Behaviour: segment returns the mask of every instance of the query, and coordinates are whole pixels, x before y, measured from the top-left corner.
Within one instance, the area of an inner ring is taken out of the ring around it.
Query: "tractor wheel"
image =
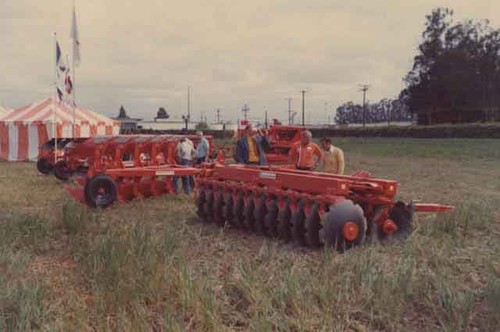
[[[255,224],[255,231],[260,234],[266,234],[267,232],[267,228],[265,222],[265,216],[267,215],[266,196],[262,194],[259,198],[258,203],[254,212]]]
[[[363,244],[366,236],[367,224],[363,211],[359,205],[355,205],[351,200],[345,200],[337,204],[331,205],[328,213],[327,214],[323,233],[325,242],[327,246],[332,247],[339,251],[343,251]]]
[[[244,224],[246,229],[250,231],[255,231],[255,219],[254,214],[255,208],[254,199],[254,194],[252,193],[249,198],[247,204],[245,204],[243,215],[244,217]]]
[[[197,214],[200,219],[205,219],[206,215],[205,216],[204,206],[206,201],[206,197],[204,187],[204,185],[201,185],[197,190],[199,191],[198,192],[195,203],[196,205],[197,210]]]
[[[225,196],[224,199],[223,214],[225,221],[229,223],[234,225],[233,214],[233,203],[232,192],[228,192]]]
[[[91,179],[85,184],[84,191],[85,199],[88,205],[92,207],[105,208],[110,206],[116,200],[117,196],[117,186],[113,179],[108,176],[104,175],[97,175]]]
[[[234,202],[233,211],[233,224],[239,226],[237,227],[242,227],[245,225],[243,224],[244,218],[244,213],[243,215],[245,203],[244,202],[244,193],[240,190],[237,197]]]
[[[204,220],[208,222],[212,222],[213,221],[214,213],[214,194],[212,189],[208,189],[208,190],[205,195],[205,203],[203,209],[205,214],[205,218]]]
[[[291,214],[290,203],[287,201],[284,206],[282,210],[281,208],[278,215],[278,237],[287,242],[290,241],[291,237]]]
[[[298,245],[302,246],[306,246],[305,235],[305,214],[304,207],[305,203],[304,201],[300,201],[291,219],[292,229],[292,236],[294,240]]]
[[[54,167],[54,174],[56,178],[62,181],[66,181],[72,176],[72,172],[65,161],[61,160],[56,163]]]
[[[47,175],[51,173],[52,172],[54,167],[53,166],[47,158],[40,158],[37,162],[36,166],[38,171],[43,174]]]
[[[214,200],[213,207],[213,219],[215,223],[219,226],[223,227],[225,225],[224,210],[224,194],[222,190],[220,190],[217,196]]]
[[[319,211],[318,205],[314,204],[311,210],[310,215],[306,218],[305,223],[305,239],[308,246],[313,247],[320,247],[321,245],[319,234],[321,227]]]
[[[391,234],[387,234],[378,226],[374,227],[376,231],[377,238],[381,241],[386,241],[392,239],[399,241],[405,240],[411,233],[413,229],[413,220],[414,208],[412,204],[407,205],[399,200],[389,212],[389,218],[394,221],[397,227],[397,231]]]
[[[272,237],[277,237],[278,235],[278,215],[279,211],[276,200],[272,200],[267,211],[267,213],[264,220],[264,224],[267,231],[267,234]]]

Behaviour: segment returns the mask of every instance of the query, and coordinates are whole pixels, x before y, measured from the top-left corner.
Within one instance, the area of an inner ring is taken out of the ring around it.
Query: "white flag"
[[[77,22],[76,17],[76,10],[74,6],[73,10],[73,14],[71,32],[71,36],[70,36],[73,41],[73,62],[75,66],[78,66],[80,62],[80,44],[78,34]]]

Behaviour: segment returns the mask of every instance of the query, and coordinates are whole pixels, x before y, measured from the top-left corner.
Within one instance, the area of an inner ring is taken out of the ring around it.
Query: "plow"
[[[329,246],[341,251],[364,244],[367,238],[374,238],[380,241],[391,239],[404,239],[412,232],[414,213],[421,212],[439,213],[453,210],[453,206],[396,201],[398,182],[373,178],[367,172],[359,172],[349,176],[334,175],[326,173],[296,170],[286,166],[265,166],[227,165],[216,163],[205,163],[197,167],[184,167],[172,164],[100,169],[97,173],[90,169],[82,185],[83,189],[67,189],[74,197],[92,207],[107,208],[115,202],[173,193],[173,181],[179,176],[194,176],[196,182],[194,202],[199,219],[222,226],[230,225],[252,232],[294,242],[302,246],[316,247]]]

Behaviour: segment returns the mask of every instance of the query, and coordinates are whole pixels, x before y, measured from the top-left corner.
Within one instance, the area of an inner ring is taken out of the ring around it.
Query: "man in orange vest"
[[[312,136],[311,131],[304,131],[301,135],[301,141],[296,143],[291,149],[289,153],[289,158],[290,162],[294,164],[297,169],[302,170],[313,170],[317,168],[323,161],[324,155],[320,148],[313,142],[311,142]]]

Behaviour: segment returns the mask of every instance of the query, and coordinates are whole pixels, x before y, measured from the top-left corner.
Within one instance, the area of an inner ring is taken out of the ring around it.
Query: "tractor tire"
[[[292,236],[291,231],[291,216],[290,203],[287,201],[284,206],[282,210],[281,208],[278,215],[278,237],[286,242],[290,241]]]
[[[203,208],[205,215],[204,221],[211,222],[213,221],[214,213],[214,194],[212,189],[208,189],[208,190],[205,195],[205,203]]]
[[[279,211],[276,200],[272,200],[267,210],[267,213],[264,220],[264,224],[268,235],[272,237],[278,237],[278,217]]]
[[[202,185],[196,190],[198,190],[198,194],[197,194],[195,203],[197,210],[197,214],[200,219],[204,220],[206,216],[205,214],[204,207],[206,201],[206,197],[204,187],[205,189],[204,185]]]
[[[96,175],[85,184],[84,190],[84,194],[86,202],[89,206],[96,208],[106,208],[113,204],[117,197],[117,186],[114,180],[108,176],[104,175]]]
[[[349,200],[345,200],[337,204],[331,205],[327,214],[323,234],[325,243],[328,247],[332,247],[341,252],[343,251],[363,244],[366,238],[367,224],[363,211],[360,206],[355,204]]]
[[[226,222],[234,226],[233,209],[234,204],[233,203],[232,192],[228,192],[225,196],[224,198],[223,215]]]
[[[243,214],[244,218],[244,225],[247,230],[251,231],[255,231],[255,219],[254,214],[255,208],[254,199],[254,194],[250,194],[247,205],[246,203],[245,205]]]
[[[51,174],[54,168],[53,166],[47,158],[40,158],[37,162],[36,166],[38,171],[43,174],[46,175]]]
[[[397,231],[391,234],[386,234],[379,226],[375,225],[375,229],[378,240],[382,242],[390,240],[402,241],[409,237],[413,230],[413,221],[414,209],[411,204],[407,205],[399,200],[392,208],[389,213],[389,218],[394,221],[397,226]]]
[[[66,181],[69,180],[73,173],[72,172],[69,168],[65,161],[62,160],[57,162],[54,166],[54,174],[56,178],[62,181]]]
[[[265,195],[261,195],[259,198],[257,205],[254,212],[255,226],[255,231],[259,234],[266,234],[267,232],[267,227],[265,223],[265,218],[267,214],[266,197]]]
[[[222,190],[220,190],[217,196],[214,200],[213,205],[213,219],[216,225],[222,227],[225,225],[224,208],[224,202],[225,202],[224,198],[224,194]]]
[[[314,204],[311,210],[310,215],[306,218],[305,225],[305,239],[308,246],[317,248],[321,246],[321,243],[319,234],[322,227],[320,221],[319,210],[318,205]]]
[[[294,213],[291,218],[292,230],[291,229],[292,236],[296,244],[302,246],[306,246],[305,233],[305,213],[304,209],[305,203],[304,201],[300,201]]]
[[[233,224],[239,227],[244,227],[244,213],[243,215],[245,205],[244,200],[244,193],[240,190],[236,199],[234,202],[233,209]]]

